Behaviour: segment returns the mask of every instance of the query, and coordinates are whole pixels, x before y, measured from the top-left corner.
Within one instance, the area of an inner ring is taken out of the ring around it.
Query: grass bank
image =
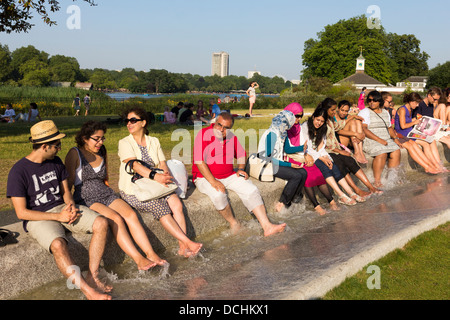
[[[450,278],[448,274],[450,267],[450,257],[449,253],[450,243],[450,222],[434,230],[426,232],[409,242],[404,248],[396,250],[381,259],[370,264],[379,268],[380,272],[380,289],[369,289],[367,283],[374,271],[368,272],[368,266],[354,276],[347,279],[342,284],[325,295],[323,300],[450,300]],[[373,279],[369,280],[370,285],[374,284]]]

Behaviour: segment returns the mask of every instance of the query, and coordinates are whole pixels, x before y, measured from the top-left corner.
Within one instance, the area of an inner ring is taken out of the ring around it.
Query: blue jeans
[[[333,163],[333,166],[331,170],[329,168],[322,160],[318,159],[315,163],[316,165],[322,173],[325,179],[325,180],[330,177],[334,177],[337,182],[344,178],[341,173],[338,167]]]

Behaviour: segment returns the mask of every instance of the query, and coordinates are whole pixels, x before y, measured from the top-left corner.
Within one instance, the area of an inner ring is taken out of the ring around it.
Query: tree
[[[77,80],[81,80],[80,66],[76,58],[68,57],[61,55],[54,55],[49,60],[49,65],[50,71],[52,75],[52,81],[57,82],[74,82]]]
[[[443,64],[439,64],[434,68],[429,71],[429,79],[427,83],[427,87],[429,88],[434,87],[446,88],[450,87],[450,61],[447,61],[447,62]]]
[[[12,70],[11,61],[11,54],[7,45],[4,45],[4,46],[0,44],[0,82],[8,80],[8,78]]]
[[[411,76],[425,76],[428,72],[428,64],[427,62],[430,56],[427,53],[420,50],[420,41],[413,35],[398,35],[394,33],[387,34],[388,45],[386,53],[390,59],[394,62],[393,66],[394,70],[393,71],[398,77],[393,81],[395,82],[403,81]]]
[[[325,78],[335,83],[354,73],[355,69],[355,60],[359,56],[361,47],[364,47],[364,56],[366,59],[366,73],[371,76],[382,82],[387,83],[392,81],[392,74],[388,67],[388,59],[383,52],[386,45],[386,34],[383,28],[379,29],[369,29],[367,26],[367,19],[364,15],[346,20],[340,20],[336,24],[326,26],[324,31],[318,33],[318,40],[310,39],[305,42],[304,53],[302,57],[305,68],[303,75],[303,80],[314,76]]]
[[[34,13],[38,14],[44,22],[50,26],[57,25],[55,21],[51,20],[50,15],[51,12],[56,12],[60,10],[59,1],[55,0],[23,0],[19,1],[11,0],[0,0],[0,32],[4,32],[8,33],[15,32],[28,32],[34,25],[29,22],[33,17]],[[92,6],[95,6],[94,0],[81,0],[88,3]]]
[[[364,48],[363,54],[366,59],[365,73],[384,83],[395,83],[412,75],[425,75],[428,69],[427,61],[430,55],[420,50],[420,42],[414,35],[407,35],[387,34],[383,27],[371,29],[367,27],[367,19],[364,15],[346,20],[341,20],[335,24],[326,26],[324,31],[318,33],[318,39],[308,39],[304,45],[303,63],[305,67],[302,78],[307,79],[314,76],[326,78],[335,83],[353,74],[355,70],[355,60],[360,54],[360,47]]]

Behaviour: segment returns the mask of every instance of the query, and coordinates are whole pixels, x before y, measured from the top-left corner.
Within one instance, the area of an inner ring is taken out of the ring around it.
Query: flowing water
[[[231,235],[227,229],[197,240],[205,244],[200,254],[196,258],[184,259],[176,255],[177,248],[173,248],[159,255],[171,264],[155,268],[148,272],[138,272],[134,263],[129,259],[120,265],[105,268],[104,275],[114,287],[113,299],[124,300],[182,300],[209,300],[278,299],[284,297],[301,283],[311,281],[317,273],[340,261],[351,258],[354,251],[359,250],[373,239],[363,238],[368,235],[374,238],[378,233],[387,232],[390,225],[399,225],[405,223],[403,219],[422,219],[424,214],[408,206],[414,198],[419,200],[434,188],[448,190],[448,174],[437,176],[429,176],[422,173],[406,173],[401,170],[388,172],[384,179],[385,191],[384,195],[373,195],[365,203],[352,207],[341,206],[341,210],[337,212],[329,212],[323,216],[316,214],[307,200],[277,214],[270,213],[271,221],[286,222],[288,226],[285,233],[266,238],[263,237],[258,222],[254,219],[244,223],[245,228],[238,235]],[[79,290],[69,290],[64,279],[36,289],[18,297],[18,299],[60,300],[85,299]],[[445,209],[450,206],[447,202],[435,210]]]

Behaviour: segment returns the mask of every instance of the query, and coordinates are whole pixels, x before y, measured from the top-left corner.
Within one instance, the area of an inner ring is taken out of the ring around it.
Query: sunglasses
[[[132,124],[134,124],[140,121],[143,121],[143,119],[137,119],[133,117],[134,118],[129,119],[125,119],[124,121],[126,125],[127,124],[130,122]]]
[[[303,116],[303,114],[298,114],[294,116],[298,119],[301,119]]]
[[[368,98],[367,101],[368,102],[381,102],[372,98]]]

